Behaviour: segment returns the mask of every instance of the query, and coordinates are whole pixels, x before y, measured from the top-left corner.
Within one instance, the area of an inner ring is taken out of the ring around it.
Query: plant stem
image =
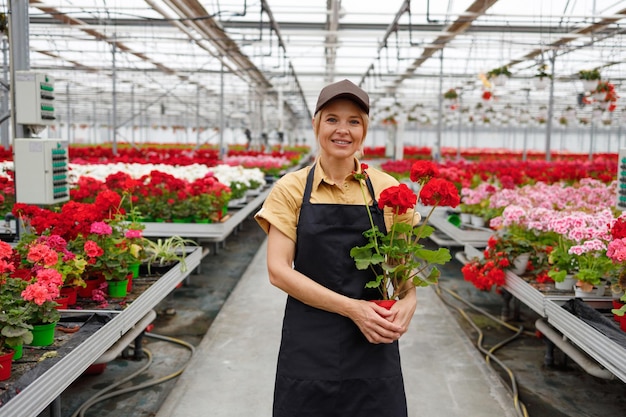
[[[364,187],[361,179],[359,179],[359,183],[363,198],[365,207],[370,221],[371,228],[373,232],[375,227],[371,213],[365,193]],[[381,255],[380,254],[378,247],[377,235],[374,232],[374,241],[375,245],[374,247],[377,253],[377,254]]]

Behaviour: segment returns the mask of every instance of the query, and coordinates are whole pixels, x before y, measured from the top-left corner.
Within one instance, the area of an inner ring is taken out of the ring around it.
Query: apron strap
[[[312,165],[310,170],[308,174],[303,197],[303,204],[310,204],[310,199],[312,191],[312,186],[314,177],[314,173],[316,165],[316,163]],[[366,184],[371,197],[372,197],[373,202],[372,206],[377,210],[379,210],[377,201],[375,195],[374,189],[369,176],[366,176]]]

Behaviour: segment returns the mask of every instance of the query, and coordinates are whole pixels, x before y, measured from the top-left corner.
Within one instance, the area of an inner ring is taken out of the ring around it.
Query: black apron
[[[351,319],[312,307],[288,296],[285,312],[275,385],[273,417],[407,417],[406,401],[397,341],[391,344],[370,344]],[[294,268],[329,289],[355,299],[380,299],[379,290],[365,288],[365,283],[372,280],[373,274],[370,270],[358,271],[349,253],[352,247],[367,244],[362,233],[371,227],[364,205],[310,204],[315,165],[309,171],[297,228],[297,238]],[[365,182],[375,203],[370,208],[375,223],[382,232],[386,231],[382,210],[378,208],[370,178]]]

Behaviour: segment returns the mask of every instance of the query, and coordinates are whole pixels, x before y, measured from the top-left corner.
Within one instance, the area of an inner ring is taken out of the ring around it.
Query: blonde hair
[[[369,115],[365,112],[358,106],[357,107],[359,110],[359,114],[362,120],[363,124],[363,135],[361,144],[359,152],[362,156],[363,152],[363,145],[366,138],[369,125]],[[312,124],[315,138],[319,146],[319,140],[318,135],[323,109],[322,109],[316,113],[312,120]]]

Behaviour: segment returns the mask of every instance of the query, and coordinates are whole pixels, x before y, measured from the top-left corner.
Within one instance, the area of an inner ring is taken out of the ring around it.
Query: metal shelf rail
[[[608,337],[585,322],[561,307],[567,301],[575,297],[574,291],[553,290],[550,285],[546,287],[547,291],[540,291],[522,278],[510,271],[506,271],[506,283],[503,288],[543,318],[561,334],[556,337],[543,333],[557,346],[570,343],[586,354],[616,377],[626,383],[626,349],[613,341]],[[611,309],[613,299],[609,296],[597,296],[584,297],[585,303],[594,309]],[[478,254],[478,250],[466,245],[465,254],[459,252],[456,257],[460,262],[465,263]]]
[[[463,224],[456,226],[448,221],[449,214],[447,209],[443,207],[436,207],[428,222],[437,230],[431,237],[434,242],[442,246],[458,246],[462,247],[466,245],[470,245],[474,247],[485,247],[489,239],[495,232],[491,229],[479,227],[471,225]],[[424,218],[428,212],[422,213],[423,209],[417,208]],[[439,232],[447,237],[442,236],[436,232]]]
[[[626,383],[626,349],[615,342],[585,322],[563,308],[557,301],[546,298],[545,309],[548,322],[573,344],[577,346],[614,375],[621,380]]]
[[[199,265],[204,255],[202,247],[191,247],[186,248],[188,254],[185,259],[187,269],[182,272],[180,263],[157,280],[144,292],[140,295],[126,308],[36,379],[0,408],[0,417],[31,417],[36,416],[61,395],[63,391],[87,369],[95,361],[139,322],[162,300]]]

